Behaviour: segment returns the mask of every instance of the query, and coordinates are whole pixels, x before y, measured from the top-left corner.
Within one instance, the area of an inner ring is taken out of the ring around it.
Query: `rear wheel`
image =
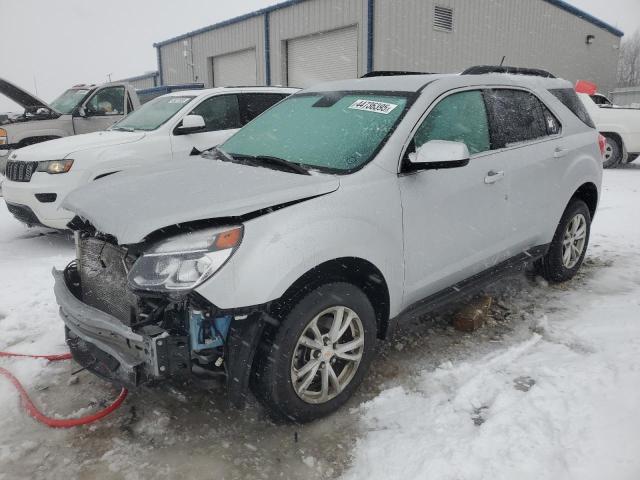
[[[540,274],[547,280],[551,282],[562,282],[573,278],[579,269],[584,259],[589,241],[591,218],[590,212],[585,202],[579,199],[573,199],[566,209],[559,223],[551,244],[547,253],[537,264]]]
[[[604,136],[606,141],[605,148],[603,164],[603,168],[612,168],[621,163],[623,155],[623,150],[622,146],[620,142],[616,137],[611,135],[606,134],[602,136]]]
[[[256,395],[276,419],[286,419],[298,422],[306,422],[328,415],[345,403],[361,383],[374,355],[376,339],[376,319],[374,309],[365,294],[353,285],[339,282],[323,285],[304,296],[283,319],[273,338],[263,350],[254,388]]]

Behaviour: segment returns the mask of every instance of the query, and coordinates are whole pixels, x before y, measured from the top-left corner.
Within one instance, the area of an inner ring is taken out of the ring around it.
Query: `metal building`
[[[615,105],[625,106],[640,107],[640,86],[636,87],[632,87],[614,89],[611,93],[611,99]]]
[[[504,56],[506,64],[547,69],[572,81],[582,79],[595,82],[603,92],[609,92],[615,85],[618,54],[622,32],[561,0],[291,0],[255,12],[156,43],[160,83],[203,82],[208,86],[233,85],[285,85],[305,87],[321,81],[357,77],[373,70],[395,70],[437,72],[455,72],[477,64],[499,64]]]
[[[159,76],[159,72],[155,71],[156,72],[148,72],[144,74],[119,80],[117,82],[125,82],[131,84],[136,90],[151,88],[157,86],[161,84]]]

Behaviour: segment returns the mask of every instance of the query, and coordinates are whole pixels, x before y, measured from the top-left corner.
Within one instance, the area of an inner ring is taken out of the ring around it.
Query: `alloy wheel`
[[[564,267],[568,269],[573,269],[580,259],[585,247],[587,231],[587,223],[585,217],[581,213],[577,213],[568,223],[564,234],[562,248],[562,259]]]
[[[291,362],[291,380],[297,396],[307,403],[315,404],[324,403],[338,396],[354,378],[363,356],[365,339],[363,325],[357,313],[345,306],[334,306],[319,313],[307,325],[298,339]]]

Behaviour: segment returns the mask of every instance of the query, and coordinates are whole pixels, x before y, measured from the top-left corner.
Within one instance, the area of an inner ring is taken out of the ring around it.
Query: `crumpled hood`
[[[17,86],[4,79],[0,78],[0,94],[4,95],[26,109],[46,108],[54,112],[56,111],[42,100]]]
[[[141,140],[147,135],[143,132],[102,131],[91,133],[65,137],[25,147],[16,151],[16,160],[32,161],[51,160],[63,159],[77,152],[89,149],[102,148],[134,142]]]
[[[153,168],[138,168],[110,176],[77,189],[67,196],[62,207],[75,213],[92,224],[98,231],[114,236],[120,244],[140,243],[149,234],[164,227],[192,221],[239,216],[270,207],[335,191],[339,186],[338,176],[318,174],[309,176],[196,157]]]

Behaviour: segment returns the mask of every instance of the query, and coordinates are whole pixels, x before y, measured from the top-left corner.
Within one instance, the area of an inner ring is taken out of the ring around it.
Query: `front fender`
[[[228,263],[213,277],[198,288],[197,292],[220,308],[229,309],[263,304],[280,298],[295,281],[312,269],[325,262],[344,257],[354,257],[368,261],[380,270],[389,288],[391,317],[401,310],[404,268],[402,233],[402,216],[396,175],[389,175],[389,179],[363,186],[341,187],[338,191],[293,205],[246,222],[243,243]]]

